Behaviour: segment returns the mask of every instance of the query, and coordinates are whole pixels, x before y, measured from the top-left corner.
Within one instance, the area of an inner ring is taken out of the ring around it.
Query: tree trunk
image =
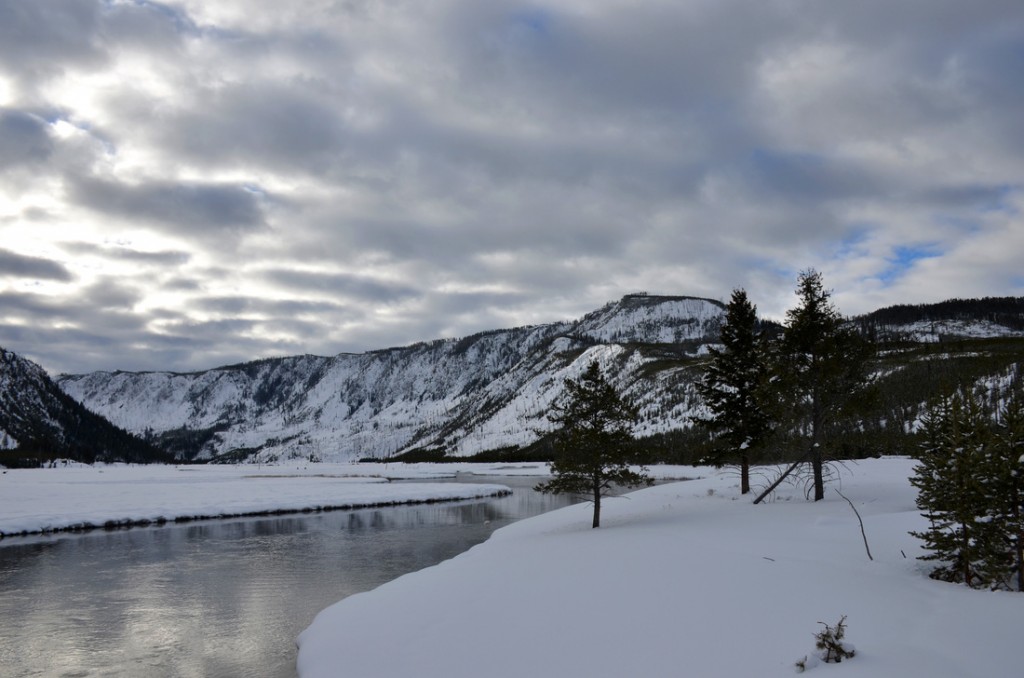
[[[962,573],[965,584],[970,588],[973,581],[971,563],[972,552],[970,546],[969,532],[965,525],[961,524],[961,541],[960,539]]]
[[[1024,532],[1018,528],[1016,536],[1016,568],[1018,591],[1024,592]],[[1020,524],[1018,515],[1017,521],[1017,525]]]
[[[817,393],[812,395],[812,440],[813,444],[811,461],[812,461],[814,489],[814,501],[824,500],[823,457],[823,452],[821,444],[823,423],[823,415],[821,405]]]
[[[593,517],[592,528],[598,528],[600,525],[601,495],[600,479],[596,475],[593,479]]]
[[[812,463],[814,479],[814,501],[818,501],[824,499],[823,468],[823,455],[820,446],[815,442],[814,451],[812,457]]]
[[[1011,515],[1014,528],[1013,532],[1015,551],[1015,558],[1014,567],[1016,574],[1018,591],[1024,592],[1024,529],[1022,529],[1022,518],[1021,514],[1022,502],[1022,489],[1019,478],[1014,481],[1012,495]]]
[[[750,492],[749,469],[749,457],[744,453],[741,457],[741,495],[744,495]]]

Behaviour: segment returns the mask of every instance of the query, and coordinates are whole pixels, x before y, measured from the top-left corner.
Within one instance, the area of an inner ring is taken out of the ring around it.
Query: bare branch
[[[794,471],[802,464],[806,462],[810,457],[813,451],[813,448],[802,457],[795,462],[763,492],[754,500],[753,504],[758,504],[773,491]]]
[[[863,540],[869,560],[873,560],[873,558],[869,548],[863,521],[859,513],[851,500],[844,495],[837,488],[836,490],[837,494],[847,501],[851,508],[854,512],[859,522]]]

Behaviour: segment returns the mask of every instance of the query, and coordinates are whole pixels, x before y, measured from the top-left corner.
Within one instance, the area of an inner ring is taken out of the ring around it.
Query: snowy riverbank
[[[1024,594],[976,591],[928,579],[917,540],[907,531],[923,527],[908,479],[913,463],[905,458],[862,461],[843,471],[841,488],[862,514],[874,561],[868,560],[855,514],[832,488],[822,503],[805,502],[800,489],[784,486],[772,503],[756,506],[740,496],[734,475],[703,470],[708,478],[642,490],[626,499],[607,501],[601,529],[591,530],[588,504],[567,508],[501,529],[485,543],[445,563],[404,577],[329,607],[299,638],[299,670],[302,678],[373,676],[515,677],[533,675],[606,677],[637,676],[792,676],[797,660],[814,653],[814,633],[847,614],[848,636],[858,655],[840,665],[819,665],[809,669],[813,675],[853,677],[1006,678],[1020,676],[1018,637],[1024,622]]]
[[[495,495],[508,491],[503,485],[425,482],[454,474],[457,469],[438,469],[427,466],[322,464],[267,466],[241,465],[237,466],[83,465],[78,464],[53,468],[6,470],[0,477],[0,536],[113,526],[123,526],[197,519],[363,507],[467,499]],[[417,483],[392,483],[388,478],[425,480]]]

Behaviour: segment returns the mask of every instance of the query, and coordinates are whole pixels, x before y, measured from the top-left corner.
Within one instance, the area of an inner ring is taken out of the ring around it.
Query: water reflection
[[[322,608],[340,599],[461,553],[504,524],[570,503],[567,498],[541,495],[530,490],[535,479],[479,479],[513,486],[513,495],[498,499],[175,525],[110,532],[4,540],[0,545],[0,665],[4,676],[131,676],[176,677],[295,676],[295,637]]]

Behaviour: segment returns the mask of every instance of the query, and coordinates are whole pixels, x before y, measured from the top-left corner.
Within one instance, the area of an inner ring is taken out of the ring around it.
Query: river
[[[493,482],[511,486],[513,494],[504,498],[266,518],[239,519],[89,533],[0,540],[0,674],[11,677],[238,678],[293,678],[295,674],[295,638],[324,606],[452,557],[481,542],[502,525],[572,503],[568,497],[544,495],[531,490],[537,478],[473,478],[468,482]]]

